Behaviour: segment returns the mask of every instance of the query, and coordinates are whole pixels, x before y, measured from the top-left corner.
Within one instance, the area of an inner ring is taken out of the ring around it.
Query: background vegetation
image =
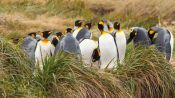
[[[26,33],[33,31],[51,30],[56,31],[64,31],[65,27],[69,26],[73,26],[74,20],[79,19],[93,20],[95,26],[100,19],[118,20],[122,23],[122,27],[126,29],[133,26],[140,26],[147,27],[159,24],[161,24],[164,26],[170,26],[173,22],[175,17],[174,10],[175,0],[144,0],[146,1],[138,0],[101,0],[0,0],[0,32],[6,35],[10,38],[12,38],[11,34],[12,35],[16,35],[15,38],[20,37],[24,37]]]

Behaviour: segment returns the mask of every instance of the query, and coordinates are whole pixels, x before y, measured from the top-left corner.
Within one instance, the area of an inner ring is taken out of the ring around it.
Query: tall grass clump
[[[119,80],[113,77],[113,75],[108,73],[102,73],[95,69],[92,69],[84,67],[82,63],[76,59],[73,55],[61,53],[45,62],[44,66],[43,71],[38,73],[35,78],[37,84],[36,85],[40,87],[43,92],[43,95],[53,98],[106,98],[129,98],[130,96],[128,92],[122,87]]]
[[[13,44],[8,41],[1,38],[0,41],[0,79],[1,77],[0,84],[0,90],[1,94],[0,97],[3,98],[59,98],[95,98],[93,97],[100,98],[129,98],[130,94],[126,91],[126,89],[121,86],[121,81],[114,77],[113,74],[104,72],[100,72],[96,69],[93,69],[84,67],[82,63],[75,56],[63,53],[61,53],[56,56],[50,58],[44,63],[44,67],[42,71],[35,69],[35,71],[33,70],[31,66],[34,65],[28,58],[24,53],[23,55],[23,51],[19,49]]]
[[[32,75],[32,71],[31,66],[33,65],[22,51],[16,48],[17,47],[13,44],[4,39],[0,38],[0,93],[1,91],[0,96],[2,98],[13,98],[28,97],[32,97],[32,94],[30,90],[31,85],[29,80],[31,79]]]
[[[114,72],[117,77],[118,78],[123,82],[123,86],[125,86],[133,97],[138,98],[174,98],[175,96],[175,74],[173,68],[158,51],[153,48],[146,48],[141,47],[134,49],[135,48],[130,48],[130,52],[127,55],[124,65],[120,65],[118,66],[116,71]]]

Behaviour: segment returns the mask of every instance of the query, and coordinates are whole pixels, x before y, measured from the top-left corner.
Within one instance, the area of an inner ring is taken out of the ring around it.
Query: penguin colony
[[[93,35],[91,31],[92,23],[88,21],[89,22],[86,22],[82,20],[76,20],[75,22],[75,26],[73,29],[69,27],[67,28],[65,33],[59,32],[53,33],[52,31],[34,32],[29,33],[27,37],[25,38],[23,43],[22,46],[23,49],[32,61],[35,62],[36,66],[34,67],[38,67],[41,70],[43,70],[44,63],[49,57],[57,54],[61,52],[64,52],[72,54],[76,54],[84,63],[87,67],[93,66],[94,62],[98,62],[98,64],[95,64],[101,69],[111,69],[116,68],[117,64],[121,64],[124,62],[127,43],[128,44],[132,41],[135,47],[136,47],[141,45],[146,47],[154,45],[160,53],[164,54],[165,57],[169,62],[172,58],[174,41],[173,36],[171,32],[165,28],[155,26],[151,27],[147,31],[145,28],[139,27],[133,27],[129,33],[129,37],[127,40],[124,31],[121,29],[120,24],[117,20],[113,23],[110,21],[101,20],[97,25],[99,32],[100,35],[97,41],[93,40],[92,39],[92,35]]]

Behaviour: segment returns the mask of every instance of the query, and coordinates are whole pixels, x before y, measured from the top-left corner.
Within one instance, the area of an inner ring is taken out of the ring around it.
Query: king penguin
[[[74,37],[80,42],[86,38],[90,38],[90,36],[91,34],[89,30],[84,27],[83,26],[83,20],[78,20],[74,23],[76,23],[75,26],[78,27],[74,30],[73,34],[73,38]]]
[[[63,36],[62,32],[56,32],[52,39],[52,41],[51,41],[54,46],[57,47],[58,44],[60,44],[60,40],[64,37]]]
[[[151,27],[148,32],[148,34],[151,40],[151,43],[155,45],[158,50],[164,54],[165,54],[166,59],[169,61],[172,59],[173,52],[174,38],[172,33],[165,28],[154,26],[155,27]]]
[[[76,20],[75,22],[75,26],[74,30],[72,34],[74,38],[76,38],[79,32],[82,28],[82,21],[80,20]]]
[[[87,33],[90,34],[91,34],[91,35],[86,35],[86,38],[85,36],[84,40],[81,41],[80,44],[79,44],[82,56],[82,60],[84,63],[85,64],[88,66],[92,65],[92,58],[93,60],[92,55],[94,50],[98,47],[98,43],[96,41],[92,40],[92,36],[92,33]],[[92,25],[91,22],[87,22],[85,25],[85,26],[90,32],[91,26]]]
[[[82,60],[84,63],[85,64],[88,66],[92,65],[92,56],[93,52],[98,46],[96,41],[92,40],[92,34],[93,33],[87,33],[85,36],[84,40],[81,41],[79,45],[80,47],[82,58]],[[92,23],[91,22],[87,22],[85,25],[85,27],[88,31],[89,29],[89,32],[90,32],[91,26],[92,28]]]
[[[100,60],[101,66],[100,64],[100,69],[110,69],[114,68],[117,61],[117,50],[116,46],[115,41],[112,35],[104,31],[104,21],[102,21],[98,23],[98,29],[100,30],[101,34],[100,38],[99,36],[98,44],[100,55]]]
[[[48,38],[51,33],[50,31],[44,31],[43,33],[42,31],[42,36],[44,39],[39,41],[36,48],[35,55],[36,65],[40,65],[38,67],[41,69],[39,70],[43,70],[43,66],[46,59],[47,59],[54,54],[55,47],[54,47],[48,39]]]
[[[127,41],[127,45],[128,44],[133,40],[134,46],[136,47],[140,45],[145,46],[149,46],[151,42],[147,33],[147,30],[145,28],[139,27],[135,27],[131,28],[131,30],[129,38]]]
[[[121,30],[120,23],[119,22],[115,22],[114,25],[114,31],[113,31],[115,42],[116,40],[116,45],[118,54],[117,57],[118,55],[118,60],[120,64],[122,64],[124,60],[125,56],[126,48],[126,38],[125,34],[123,30]]]
[[[36,36],[36,32],[31,32],[31,34],[30,32],[26,38],[25,38],[23,43],[22,46],[22,47],[24,50],[28,55],[31,59],[33,61],[35,61],[35,51],[37,43]]]
[[[57,53],[60,49],[60,44],[61,40],[65,37],[64,36],[62,32],[57,32],[56,35],[58,40],[57,45],[56,45],[54,54],[58,54]]]
[[[76,40],[77,39],[73,37],[72,33],[72,29],[71,28],[67,28],[66,31],[67,34],[66,35],[61,41],[60,44],[60,50],[59,48],[58,53],[59,51],[63,51],[68,53],[73,54],[81,55],[81,51],[79,46],[79,42]]]

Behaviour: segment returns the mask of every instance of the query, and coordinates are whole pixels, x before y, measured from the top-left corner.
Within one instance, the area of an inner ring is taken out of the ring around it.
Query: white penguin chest
[[[114,38],[110,35],[106,35],[108,34],[104,35],[100,35],[102,36],[99,38],[99,47],[102,59],[103,57],[105,58],[108,57],[106,58],[111,57],[112,57],[116,56],[117,52],[116,51],[116,46],[114,40]]]
[[[95,49],[98,47],[97,42],[94,41],[89,39],[86,39],[84,40],[79,44],[82,56],[83,61],[87,64],[90,64],[91,62],[91,57],[94,50]]]
[[[78,34],[80,30],[81,29],[76,29],[73,33],[73,36],[75,39]]]

